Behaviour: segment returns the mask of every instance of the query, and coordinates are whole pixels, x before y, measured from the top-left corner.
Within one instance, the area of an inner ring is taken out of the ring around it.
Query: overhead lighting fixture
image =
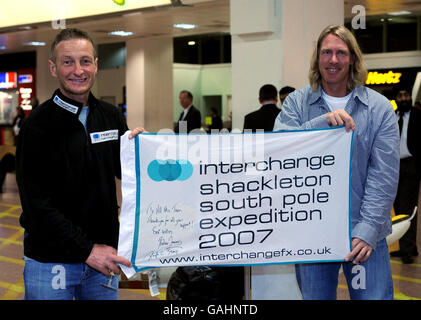
[[[47,44],[44,42],[31,41],[33,42],[28,42],[24,43],[24,45],[29,46],[44,46]]]
[[[188,41],[188,45],[191,46],[193,46],[197,43],[194,41]]]
[[[135,11],[137,12],[133,12],[121,15],[124,17],[129,17],[141,15],[144,13],[140,11]]]
[[[30,26],[22,26],[17,28],[20,30],[29,30],[36,29],[34,27]]]
[[[114,15],[118,13],[122,14],[144,9],[152,10],[161,8],[165,8],[172,5],[175,0],[129,0],[125,1],[121,0],[88,0],[68,0],[64,1],[38,0],[19,0],[18,2],[10,1],[1,1],[0,18],[0,29],[8,27],[26,25],[33,25],[43,23],[48,23],[63,10],[65,14],[64,18],[68,21],[81,18],[88,19],[92,16],[103,15]]]
[[[109,32],[108,34],[114,36],[126,37],[127,36],[133,35],[133,32],[122,31],[120,30],[118,31]]]
[[[404,15],[408,15],[413,13],[409,11],[397,11],[395,12],[389,12],[388,15],[397,16]]]
[[[193,24],[179,23],[181,24],[174,24],[173,26],[174,28],[185,29],[193,29],[197,28],[197,25]]]

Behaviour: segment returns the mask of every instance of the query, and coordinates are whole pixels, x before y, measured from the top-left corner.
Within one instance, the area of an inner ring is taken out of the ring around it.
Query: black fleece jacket
[[[94,244],[104,244],[117,248],[119,228],[115,180],[121,176],[120,159],[120,137],[128,128],[120,112],[115,106],[99,100],[90,94],[88,103],[89,111],[86,130],[78,118],[82,108],[82,104],[68,98],[61,94],[60,90],[56,90],[52,97],[32,112],[21,128],[16,153],[16,173],[22,207],[23,211],[20,218],[20,223],[25,230],[24,241],[24,256],[43,262],[57,262],[68,263],[85,262],[91,251]]]

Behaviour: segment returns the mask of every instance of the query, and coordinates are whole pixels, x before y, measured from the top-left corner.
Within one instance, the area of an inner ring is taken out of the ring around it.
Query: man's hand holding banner
[[[120,234],[118,254],[132,261],[133,269],[122,268],[128,277],[146,268],[186,265],[245,265],[342,261],[351,249],[349,208],[350,204],[350,165],[353,134],[342,127],[321,130],[234,134],[142,134],[129,141],[127,132],[121,139],[122,192],[123,198],[120,220]]]

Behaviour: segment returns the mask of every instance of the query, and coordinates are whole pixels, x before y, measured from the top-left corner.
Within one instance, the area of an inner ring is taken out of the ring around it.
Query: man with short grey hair
[[[50,98],[34,110],[23,123],[19,134],[16,153],[16,174],[23,211],[19,221],[25,230],[24,243],[25,266],[24,271],[25,299],[59,300],[118,299],[118,285],[119,263],[130,268],[131,262],[117,254],[119,232],[118,209],[115,178],[121,178],[120,157],[120,138],[128,129],[124,119],[118,108],[98,99],[91,93],[98,67],[98,61],[92,40],[85,32],[77,29],[64,29],[57,36],[52,46],[49,64],[51,75],[58,79],[59,87]],[[144,130],[138,128],[132,131],[132,136]]]
[[[176,133],[189,133],[193,130],[201,128],[201,114],[199,110],[193,105],[193,96],[191,92],[186,90],[182,90],[179,95],[179,100],[180,104],[184,110],[180,115],[179,119],[175,126],[174,131]]]

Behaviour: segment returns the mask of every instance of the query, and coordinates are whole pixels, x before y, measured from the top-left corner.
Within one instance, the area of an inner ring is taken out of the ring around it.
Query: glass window
[[[387,51],[391,52],[400,51],[405,51],[416,50],[417,43],[416,39],[417,35],[417,22],[416,17],[410,17],[406,18],[400,17],[388,19],[387,26]]]
[[[177,63],[204,64],[231,63],[231,36],[228,34],[220,34],[213,34],[197,35],[174,38],[174,62]]]
[[[199,64],[199,47],[198,38],[194,36],[190,37],[186,37],[174,38],[173,42],[173,46],[174,62],[176,63],[180,63]],[[189,42],[191,42],[194,41],[194,44],[189,45]]]
[[[366,21],[366,29],[352,29],[351,20],[348,20],[344,25],[353,32],[360,46],[363,53],[374,53],[387,52],[404,51],[417,50],[417,16],[387,16],[368,17]]]
[[[383,22],[379,19],[370,20],[366,19],[366,29],[352,29],[351,23],[347,23],[346,27],[352,30],[358,42],[361,49],[364,54],[373,53],[378,53],[383,51],[383,45],[382,41],[383,37]]]

